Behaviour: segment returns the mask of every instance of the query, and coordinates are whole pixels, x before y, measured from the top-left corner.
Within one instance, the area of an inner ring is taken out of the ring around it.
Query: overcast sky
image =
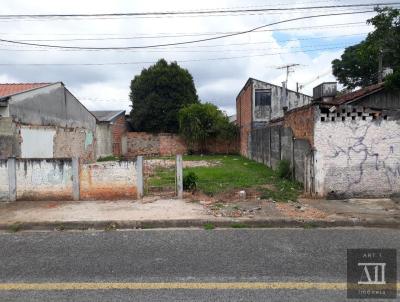
[[[360,42],[372,28],[364,22],[374,14],[353,14],[355,15],[323,17],[285,23],[266,28],[265,31],[194,44],[158,49],[119,51],[69,51],[29,46],[15,45],[0,41],[0,64],[14,64],[0,67],[0,82],[51,82],[60,81],[90,109],[129,109],[129,87],[131,79],[144,68],[161,58],[171,61],[176,61],[193,75],[198,93],[202,101],[212,102],[230,114],[235,113],[235,98],[247,79],[251,77],[279,85],[286,77],[285,71],[276,67],[288,64],[299,64],[289,76],[289,88],[295,89],[297,82],[304,85],[302,92],[312,94],[312,88],[321,82],[334,80],[331,71],[331,61],[339,57],[345,47]],[[159,18],[127,17],[120,18],[24,19],[0,19],[0,38],[11,40],[28,40],[33,43],[79,46],[133,46],[185,41],[214,36],[197,34],[242,31],[273,22],[302,16],[343,12],[351,9],[334,8],[298,11],[271,12],[259,14],[212,16],[172,16]],[[113,13],[238,8],[285,8],[305,6],[321,6],[384,2],[371,0],[329,1],[308,0],[294,1],[285,0],[278,6],[278,1],[257,1],[253,0],[239,1],[157,1],[153,0],[139,1],[75,1],[52,1],[48,0],[24,1],[11,0],[2,2],[1,14],[42,14]],[[88,64],[120,63],[116,65],[66,65],[64,64]],[[19,65],[32,63],[49,65]]]

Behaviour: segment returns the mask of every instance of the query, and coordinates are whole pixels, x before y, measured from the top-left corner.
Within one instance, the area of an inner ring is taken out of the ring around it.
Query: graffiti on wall
[[[400,193],[400,123],[396,121],[379,120],[379,121],[348,120],[339,122],[317,122],[315,129],[315,145],[317,149],[317,155],[315,164],[316,170],[316,180],[319,185],[318,191],[321,195],[348,196],[366,195],[377,196]]]

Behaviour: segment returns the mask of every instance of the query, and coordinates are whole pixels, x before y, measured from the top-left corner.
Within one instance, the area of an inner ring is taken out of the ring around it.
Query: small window
[[[255,93],[255,106],[271,106],[271,91],[269,90],[256,90]]]

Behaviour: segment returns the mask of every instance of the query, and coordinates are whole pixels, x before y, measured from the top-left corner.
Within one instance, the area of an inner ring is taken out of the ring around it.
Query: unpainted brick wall
[[[159,134],[160,143],[159,146],[159,155],[162,156],[169,156],[179,154],[185,154],[188,152],[188,148],[184,140],[179,136],[175,134]]]
[[[239,95],[236,100],[237,123],[240,131],[240,154],[244,156],[248,156],[249,136],[251,130],[252,116],[252,85],[247,85],[244,89]]]
[[[79,128],[63,128],[57,127],[56,134],[54,138],[54,152],[53,156],[56,158],[78,157],[83,162],[90,162],[95,160],[95,144],[94,133],[90,130]]]
[[[284,123],[285,127],[291,128],[293,132],[295,138],[300,139],[304,139],[308,140],[311,145],[313,145],[314,125],[314,113],[316,107],[312,106],[306,106],[301,108],[290,111],[285,114]]]
[[[179,135],[167,133],[154,134],[143,132],[127,132],[127,153],[123,155],[127,158],[132,158],[139,155],[150,156],[154,155],[159,156],[170,156],[178,154],[188,154],[189,148],[183,139]],[[223,140],[211,139],[206,143],[206,152],[214,154],[236,154],[238,151],[238,140],[227,141]],[[200,148],[195,146],[193,151],[198,152]]]
[[[117,118],[114,122],[112,126],[113,147],[113,154],[117,156],[123,155],[122,154],[122,144],[121,140],[123,135],[126,133],[127,129],[126,120],[125,115],[121,115],[121,116]]]

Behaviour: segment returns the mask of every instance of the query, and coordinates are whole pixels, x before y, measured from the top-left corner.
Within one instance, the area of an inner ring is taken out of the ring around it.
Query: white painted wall
[[[41,128],[43,129],[31,129],[25,126],[21,126],[21,136],[22,140],[21,145],[21,158],[53,158],[53,147],[54,137],[56,133],[55,129]]]
[[[58,200],[63,199],[72,200],[72,165],[71,160],[62,160],[54,159],[48,160],[32,159],[18,159],[16,166],[17,190],[17,200]]]
[[[400,122],[393,120],[363,120],[359,117],[355,120],[347,119],[343,121],[324,121],[318,120],[315,125],[314,140],[314,145],[316,149],[314,162],[315,174],[315,189],[318,195],[323,196],[332,193],[345,197],[358,196],[385,196],[400,192]]]

